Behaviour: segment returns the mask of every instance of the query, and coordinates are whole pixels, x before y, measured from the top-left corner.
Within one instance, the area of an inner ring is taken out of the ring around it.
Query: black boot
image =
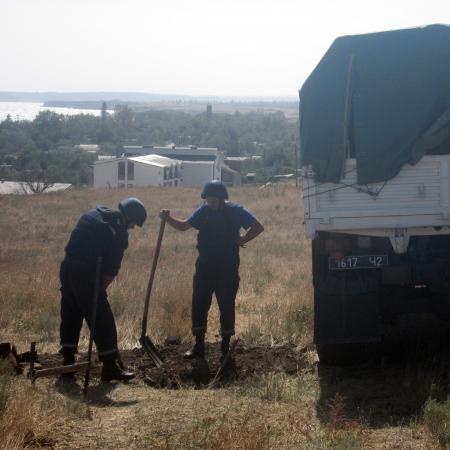
[[[122,370],[126,370],[126,369],[120,354],[118,354],[117,358],[117,362],[118,364]]]
[[[75,353],[71,352],[64,352],[63,355],[63,364],[64,366],[71,365],[75,364]],[[72,372],[61,374],[61,377],[65,379],[72,379],[75,377],[76,371]]]
[[[101,376],[102,381],[111,381],[115,380],[120,381],[127,381],[133,379],[135,376],[135,374],[122,368],[117,360],[104,360],[103,364]]]
[[[196,341],[194,345],[191,349],[184,353],[184,358],[186,359],[190,359],[199,358],[203,359],[205,355],[205,335],[203,334],[199,334],[201,335],[196,335]]]
[[[222,336],[221,349],[221,355],[220,362],[222,363],[225,359],[229,351],[230,344],[230,340],[231,336]]]

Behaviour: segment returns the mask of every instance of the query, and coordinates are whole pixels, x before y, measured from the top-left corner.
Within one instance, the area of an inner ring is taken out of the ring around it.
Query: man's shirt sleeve
[[[194,228],[198,230],[200,225],[200,222],[204,212],[206,206],[202,205],[195,211],[192,214],[187,220],[188,223]]]
[[[236,209],[239,222],[239,225],[243,228],[247,230],[249,228],[255,223],[256,219],[256,217],[245,208],[242,206],[238,206]]]

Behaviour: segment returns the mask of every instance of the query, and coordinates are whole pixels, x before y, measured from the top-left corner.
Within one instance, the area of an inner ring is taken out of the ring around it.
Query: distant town
[[[216,102],[211,99],[131,93],[0,93],[4,119],[0,123],[0,194],[26,194],[68,189],[72,187],[123,188],[138,186],[202,186],[207,180],[218,179],[229,185],[239,186],[248,183],[262,183],[294,177],[298,163],[298,103],[294,101],[249,101],[230,101]],[[120,100],[99,101],[100,94],[107,98],[121,96]],[[158,98],[159,102],[141,102]]]

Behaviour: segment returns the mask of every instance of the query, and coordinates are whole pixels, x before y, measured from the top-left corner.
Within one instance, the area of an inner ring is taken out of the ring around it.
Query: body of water
[[[42,103],[20,102],[0,102],[0,122],[6,119],[7,115],[9,114],[13,120],[32,120],[42,111],[49,110],[57,113],[66,115],[87,114],[98,116],[100,115],[100,110],[81,109],[58,107],[44,107]]]

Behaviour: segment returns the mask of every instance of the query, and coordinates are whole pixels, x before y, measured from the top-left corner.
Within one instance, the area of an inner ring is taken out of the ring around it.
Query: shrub
[[[425,404],[423,414],[424,421],[434,438],[438,441],[442,448],[450,448],[450,397],[444,402],[439,402],[433,399],[429,399]]]

